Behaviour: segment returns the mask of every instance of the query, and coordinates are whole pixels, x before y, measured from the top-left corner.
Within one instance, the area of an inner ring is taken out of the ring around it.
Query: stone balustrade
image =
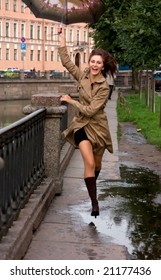
[[[72,88],[63,86],[62,89],[64,89],[65,93],[58,92],[54,93],[45,92],[40,94],[33,95],[31,99],[31,104],[24,107],[23,112],[25,114],[29,114],[41,108],[46,108],[46,113],[44,133],[44,152],[45,174],[47,178],[52,178],[54,186],[56,187],[56,194],[60,194],[62,189],[63,181],[63,174],[71,156],[74,150],[74,149],[70,144],[66,143],[64,145],[68,146],[64,149],[62,149],[62,120],[65,114],[67,119],[66,126],[70,123],[74,115],[74,107],[70,105],[62,105],[60,101],[60,96],[64,94],[70,93],[71,96],[76,100],[78,97],[78,93],[76,92],[76,88],[72,87]]]

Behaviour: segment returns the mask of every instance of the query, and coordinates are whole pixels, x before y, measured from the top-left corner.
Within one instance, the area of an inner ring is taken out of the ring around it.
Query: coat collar
[[[101,83],[105,81],[106,80],[104,76],[101,74],[95,82],[96,83]],[[84,72],[85,72],[85,78],[89,79],[89,68],[86,68]]]

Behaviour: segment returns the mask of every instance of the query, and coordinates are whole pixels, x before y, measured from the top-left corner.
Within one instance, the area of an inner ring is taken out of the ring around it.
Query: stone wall
[[[71,92],[76,90],[75,86],[76,82],[73,80],[60,79],[50,80],[38,80],[32,79],[34,80],[15,80],[9,81],[11,80],[4,81],[0,81],[0,100],[4,100],[27,99],[31,99],[32,95],[33,95],[46,92],[50,92],[50,93],[54,92],[58,92],[66,90],[66,92],[69,91]]]
[[[50,80],[45,79],[41,80],[37,79],[30,79],[26,80],[0,80],[0,100],[4,100],[25,99],[31,99],[32,95],[33,95],[46,92],[52,93],[53,92],[64,92],[68,94],[68,93],[75,92],[75,88],[77,85],[76,81],[72,79],[48,79]],[[131,87],[132,77],[130,70],[126,72],[124,71],[121,72],[118,72],[115,81],[115,85],[118,87]]]

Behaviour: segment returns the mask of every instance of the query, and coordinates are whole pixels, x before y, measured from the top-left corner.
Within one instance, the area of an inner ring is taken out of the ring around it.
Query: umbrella
[[[37,18],[42,18],[51,20],[63,23],[67,25],[67,24],[78,23],[78,22],[93,23],[97,22],[101,15],[106,11],[106,7],[102,0],[21,0],[24,2]]]

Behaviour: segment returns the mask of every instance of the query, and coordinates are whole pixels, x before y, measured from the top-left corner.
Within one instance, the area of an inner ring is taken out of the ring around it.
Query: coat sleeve
[[[89,117],[93,117],[99,110],[104,109],[104,108],[106,104],[108,99],[107,88],[103,87],[100,87],[97,93],[94,97],[91,97],[91,100],[89,105],[82,105],[79,101],[75,101],[73,102],[73,106],[79,110],[84,116]]]
[[[67,51],[67,48],[65,47],[60,47],[59,49],[59,53],[61,60],[62,64],[73,76],[78,82],[80,77],[83,74],[77,66],[71,61]]]

